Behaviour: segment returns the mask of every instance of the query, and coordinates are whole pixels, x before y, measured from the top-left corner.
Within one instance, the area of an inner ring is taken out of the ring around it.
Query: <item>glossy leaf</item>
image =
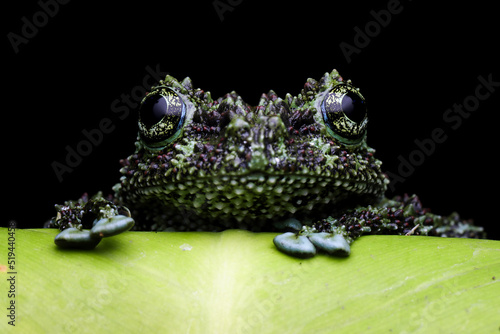
[[[60,249],[52,242],[58,231],[50,229],[16,230],[16,329],[20,332],[84,333],[107,332],[232,333],[427,333],[431,332],[496,333],[500,326],[500,241],[404,236],[365,236],[351,244],[351,256],[342,258],[319,254],[310,259],[296,259],[279,252],[271,242],[276,234],[231,230],[221,233],[173,233],[129,232],[104,240],[92,251]],[[7,229],[0,229],[0,245],[5,254],[0,259],[0,299],[6,308],[8,302]],[[10,328],[5,317],[0,323],[0,333]]]

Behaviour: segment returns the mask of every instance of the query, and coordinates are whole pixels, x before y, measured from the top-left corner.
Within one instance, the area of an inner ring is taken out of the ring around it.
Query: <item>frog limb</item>
[[[113,202],[112,198],[105,199],[100,192],[89,199],[88,195],[84,194],[78,201],[68,201],[61,205],[56,205],[57,215],[46,226],[59,228],[62,231],[56,236],[54,241],[56,245],[63,248],[92,249],[96,247],[103,237],[110,237],[122,233],[131,229],[134,225],[134,221],[130,216],[130,211],[125,207],[118,206]]]
[[[309,226],[305,226],[293,236],[290,232],[276,237],[274,243],[279,250],[287,254],[298,257],[313,257],[319,250],[334,256],[348,256],[350,252],[350,244],[360,236],[366,234],[423,235],[430,236],[453,237],[484,238],[483,228],[475,226],[469,221],[462,221],[456,212],[448,216],[442,216],[430,213],[428,209],[423,208],[421,203],[417,196],[406,196],[391,199],[384,198],[375,206],[358,207],[335,218],[330,216]],[[315,247],[314,251],[311,250],[304,256],[305,249],[309,249],[311,245]]]

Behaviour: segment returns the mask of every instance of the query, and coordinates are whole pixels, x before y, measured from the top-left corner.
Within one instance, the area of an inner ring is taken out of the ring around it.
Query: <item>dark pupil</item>
[[[149,128],[160,121],[166,115],[168,111],[168,107],[166,99],[160,95],[154,95],[144,101],[141,107],[140,113],[141,121]]]
[[[348,92],[342,99],[342,109],[345,115],[350,119],[358,124],[362,121],[365,116],[366,112],[366,108],[365,103],[359,96],[352,92]]]

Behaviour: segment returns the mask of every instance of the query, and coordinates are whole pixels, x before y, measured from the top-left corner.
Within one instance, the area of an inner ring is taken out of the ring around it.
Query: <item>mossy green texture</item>
[[[16,327],[9,326],[5,315],[8,304],[7,229],[0,228],[0,244],[5,253],[0,259],[0,288],[3,313],[0,332],[7,330],[29,333],[163,332],[168,333],[432,333],[498,333],[500,325],[500,241],[409,236],[363,236],[352,245],[353,252],[349,258],[336,258],[324,254],[308,260],[292,258],[276,250],[272,242],[275,233],[254,233],[241,230],[229,230],[220,233],[196,232],[129,232],[104,241],[93,251],[61,250],[51,242],[58,231],[53,229],[16,230]]]

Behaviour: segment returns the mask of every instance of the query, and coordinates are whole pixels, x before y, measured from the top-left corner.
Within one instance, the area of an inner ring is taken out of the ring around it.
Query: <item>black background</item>
[[[74,1],[59,6],[58,12],[39,28],[37,34],[15,52],[7,37],[8,32],[22,35],[23,16],[33,23],[33,15],[42,9],[37,1],[24,1],[4,10],[4,85],[2,178],[5,182],[3,205],[7,212],[1,225],[12,219],[21,227],[39,227],[54,214],[53,204],[77,198],[84,192],[94,193],[100,189],[108,193],[119,178],[119,159],[127,157],[133,150],[137,130],[135,113],[121,121],[111,109],[112,102],[142,83],[147,66],[159,68],[179,79],[190,76],[196,87],[211,91],[213,98],[235,90],[249,103],[256,104],[261,94],[273,88],[282,97],[288,92],[297,95],[308,77],[318,79],[326,72],[336,68],[345,79],[351,79],[367,99],[370,115],[368,143],[375,148],[385,170],[397,173],[400,155],[407,158],[417,147],[413,141],[429,138],[433,129],[442,128],[448,136],[403,183],[397,183],[394,193],[416,193],[433,212],[444,214],[456,211],[486,227],[490,238],[499,239],[497,210],[498,186],[498,110],[500,99],[500,87],[454,131],[442,118],[445,111],[475,93],[479,75],[500,83],[498,40],[499,23],[496,17],[494,3],[460,2],[438,7],[431,1],[400,1],[398,14],[391,15],[389,23],[378,31],[372,29],[369,43],[347,60],[339,46],[342,42],[355,45],[355,28],[377,27],[371,11],[380,12],[394,1],[303,2],[219,1],[230,5],[233,10],[218,14],[213,1],[185,1],[94,3]],[[64,162],[67,144],[74,148],[85,138],[81,130],[97,128],[103,118],[111,118],[115,127],[72,172],[63,175],[63,181],[59,182],[51,166],[54,161]]]

